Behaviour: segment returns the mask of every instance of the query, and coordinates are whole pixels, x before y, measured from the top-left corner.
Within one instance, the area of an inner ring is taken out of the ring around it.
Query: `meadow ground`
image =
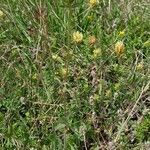
[[[150,72],[149,68],[150,60],[150,5],[149,0],[49,0],[0,0],[0,104],[0,150],[150,150],[150,92],[149,88],[150,80]]]

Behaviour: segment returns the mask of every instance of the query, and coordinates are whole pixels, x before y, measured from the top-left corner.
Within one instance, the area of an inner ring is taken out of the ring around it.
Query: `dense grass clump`
[[[149,66],[150,62],[149,11],[148,0],[98,0],[19,0],[0,0],[0,86],[0,149],[5,150],[106,150],[148,150],[150,147],[150,93],[149,87],[150,81],[150,75]]]

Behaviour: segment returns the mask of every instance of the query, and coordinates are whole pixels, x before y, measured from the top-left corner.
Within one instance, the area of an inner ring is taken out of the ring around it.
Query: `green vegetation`
[[[150,146],[150,92],[149,88],[150,80],[150,73],[149,66],[150,62],[149,13],[150,10],[148,0],[98,0],[58,0],[0,0],[0,86],[0,150],[106,150],[148,150]]]

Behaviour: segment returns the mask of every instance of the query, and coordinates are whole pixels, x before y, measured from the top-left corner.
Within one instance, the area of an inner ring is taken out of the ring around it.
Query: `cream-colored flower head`
[[[79,43],[83,41],[83,34],[78,31],[77,31],[73,33],[73,40],[74,42]]]
[[[97,0],[89,0],[89,3],[90,7],[93,7],[99,4],[99,1]]]
[[[115,53],[119,56],[123,54],[125,49],[124,43],[122,41],[118,41],[115,45]]]
[[[3,10],[2,12],[0,9],[0,18],[4,16]]]

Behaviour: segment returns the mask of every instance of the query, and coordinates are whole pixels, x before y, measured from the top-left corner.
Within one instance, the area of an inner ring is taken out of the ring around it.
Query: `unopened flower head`
[[[52,54],[52,59],[59,62],[63,62],[62,61],[61,57],[57,54]]]
[[[2,12],[0,9],[0,18],[4,16],[3,10]]]
[[[67,73],[67,68],[61,68],[60,71],[61,78],[62,76],[63,78],[66,77]]]
[[[38,76],[36,73],[32,76],[33,81],[34,80],[36,80]]]
[[[93,20],[93,16],[92,15],[88,15],[87,17],[88,21],[92,21]]]
[[[120,37],[124,37],[125,35],[125,30],[121,31],[120,30],[119,35]]]
[[[74,42],[79,43],[83,41],[83,34],[78,31],[77,31],[73,33],[73,40]]]
[[[143,62],[141,62],[137,64],[136,68],[138,71],[143,70],[144,67]]]
[[[115,46],[115,51],[118,56],[122,55],[125,49],[124,43],[121,41],[120,41],[116,43]]]
[[[89,0],[89,3],[90,7],[94,7],[94,6],[98,5],[99,1],[97,0]]]
[[[114,86],[115,91],[116,90],[119,90],[120,86],[120,83],[116,83]]]
[[[105,96],[108,97],[106,98],[111,97],[112,93],[110,89],[108,89],[105,93]]]

